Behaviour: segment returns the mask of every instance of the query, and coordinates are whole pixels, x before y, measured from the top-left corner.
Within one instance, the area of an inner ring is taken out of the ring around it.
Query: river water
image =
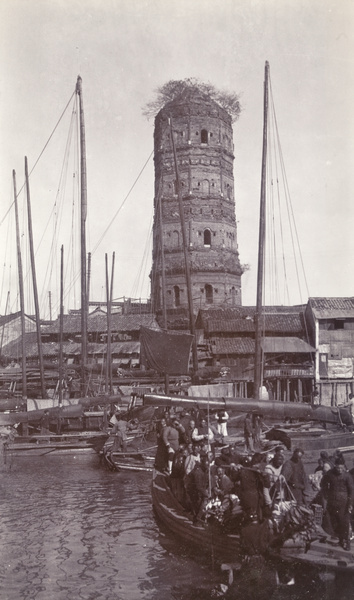
[[[213,575],[209,573],[210,567],[197,562],[180,548],[174,553],[175,544],[160,532],[152,511],[150,489],[151,473],[124,473],[110,472],[101,467],[97,455],[74,455],[22,458],[14,457],[1,465],[0,514],[1,557],[0,566],[0,600],[120,600],[157,599],[166,600],[180,598],[193,586],[207,586],[213,582]]]
[[[220,582],[226,583],[226,575],[192,549],[186,549],[161,530],[154,517],[150,493],[151,473],[120,473],[107,471],[101,466],[96,455],[77,455],[31,457],[14,457],[2,462],[0,468],[0,536],[1,541],[0,582],[0,600],[184,600],[209,599],[211,590]],[[282,586],[266,598],[316,599],[353,598],[354,594],[339,596],[331,581],[309,586],[308,581],[291,587]],[[258,584],[250,584],[253,592],[232,596],[241,600],[247,597],[255,600],[262,597]]]

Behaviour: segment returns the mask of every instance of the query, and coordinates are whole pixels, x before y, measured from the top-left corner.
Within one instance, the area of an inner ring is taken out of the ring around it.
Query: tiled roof
[[[301,339],[294,337],[285,336],[283,337],[267,337],[263,338],[261,343],[265,353],[286,353],[290,354],[299,353],[308,353],[315,352],[315,349]],[[255,341],[251,338],[211,338],[211,343],[210,347],[213,355],[253,355],[255,351]]]
[[[288,353],[292,354],[297,353],[311,353],[315,352],[315,349],[303,340],[295,337],[266,337],[261,340],[261,345],[265,353]]]
[[[213,355],[233,355],[237,354],[241,355],[254,354],[255,350],[255,341],[251,338],[212,338],[211,341],[210,349]]]
[[[264,318],[265,324],[264,328],[266,332],[279,333],[302,333],[303,329],[301,316],[299,313],[295,314],[290,314],[281,313],[279,314],[263,314],[262,319]],[[253,316],[248,315],[246,316],[240,316],[239,318],[230,320],[217,320],[211,319],[206,322],[206,330],[209,335],[219,333],[233,333],[254,332],[255,328]]]
[[[334,297],[330,298],[326,297],[314,297],[309,299],[309,305],[311,308],[315,317],[319,319],[338,318],[354,318],[354,297]]]
[[[140,342],[119,342],[111,344],[111,351],[113,355],[118,354],[128,354],[140,353]],[[43,357],[52,358],[52,357],[59,358],[59,342],[44,342],[42,346]],[[3,349],[4,356],[11,357],[22,357],[22,347],[18,340],[6,345]],[[63,342],[63,355],[68,356],[81,355],[81,343],[73,342]],[[38,357],[38,346],[36,340],[29,338],[27,333],[26,338],[26,354],[27,358]],[[93,343],[89,343],[87,349],[88,355],[99,354],[105,355],[107,350],[106,344]]]
[[[139,331],[141,325],[155,329],[159,328],[154,316],[150,314],[139,314],[129,315],[113,314],[111,318],[111,332],[135,331]],[[88,333],[107,332],[107,317],[101,313],[95,313],[89,315],[87,325]],[[75,334],[81,332],[81,315],[64,315],[63,324],[63,329],[65,333],[71,333]],[[55,333],[59,333],[59,317],[53,324],[45,328],[45,334]]]

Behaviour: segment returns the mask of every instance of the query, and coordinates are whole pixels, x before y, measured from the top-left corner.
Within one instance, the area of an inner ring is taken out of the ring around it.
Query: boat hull
[[[289,430],[284,428],[274,428],[266,433],[266,438],[271,441],[278,441],[283,443],[288,450],[293,450],[298,447],[300,447],[305,451],[320,451],[322,450],[333,451],[338,448],[343,448],[348,447],[349,450],[354,444],[354,434],[350,432],[330,432],[321,434],[317,434],[311,431],[306,432]]]
[[[3,446],[5,455],[18,456],[41,456],[51,454],[60,454],[87,453],[96,454],[100,452],[107,438],[106,433],[90,435],[86,433],[81,435],[72,435],[32,436],[20,436],[12,441],[6,441]]]
[[[221,531],[218,525],[194,525],[192,517],[180,504],[173,495],[168,484],[168,478],[158,471],[154,470],[153,474],[152,489],[152,502],[155,513],[160,521],[167,527],[170,532],[189,545],[191,544],[196,547],[199,556],[201,552],[207,553],[221,561],[230,560],[234,562],[240,554],[240,540],[239,535],[233,534],[227,534]]]

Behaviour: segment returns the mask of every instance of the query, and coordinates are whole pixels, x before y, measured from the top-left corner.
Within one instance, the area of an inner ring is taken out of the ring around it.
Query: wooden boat
[[[354,433],[350,431],[331,431],[319,426],[312,425],[305,428],[301,427],[296,428],[283,426],[274,427],[264,434],[269,441],[277,441],[285,445],[288,450],[293,450],[299,446],[306,452],[315,452],[319,454],[320,451],[325,450],[329,452],[333,451],[339,447],[348,451],[354,450]]]
[[[82,433],[78,433],[72,433],[57,435],[46,435],[20,436],[16,437],[10,441],[8,440],[4,442],[3,447],[5,455],[10,456],[41,456],[51,454],[73,454],[85,452],[86,453],[99,454],[107,438],[107,433],[98,434],[97,432],[86,432]]]
[[[111,448],[113,444],[113,438],[107,438],[100,452],[102,464],[110,470],[123,471],[152,471],[154,466],[156,450],[157,446],[153,442],[155,439],[155,435],[147,434],[140,429],[132,431],[127,440],[127,451],[117,451],[111,452]]]
[[[27,379],[34,370],[26,368],[26,341],[25,337],[23,281],[18,220],[17,197],[15,172],[13,172],[14,188],[14,201],[16,216],[16,226],[18,253],[20,298],[21,302],[22,358],[22,367],[1,370],[1,381],[4,377],[15,376],[21,384],[22,399],[12,398],[0,400],[0,426],[5,427],[21,425],[21,436],[14,439],[9,438],[4,446],[5,452],[38,454],[52,452],[59,450],[64,451],[94,449],[93,439],[100,442],[98,446],[102,447],[107,435],[102,429],[107,426],[107,408],[102,409],[100,413],[96,412],[96,431],[93,432],[91,412],[84,410],[97,406],[105,406],[119,402],[121,396],[108,395],[107,385],[105,395],[71,399],[64,401],[63,396],[64,365],[63,356],[63,250],[62,245],[61,252],[60,311],[58,378],[58,405],[53,407],[53,403],[47,396],[44,383],[43,368],[43,360],[41,347],[38,299],[35,294],[38,352],[41,376],[42,398],[33,400],[36,410],[30,410],[27,401]],[[86,169],[86,149],[81,77],[78,76],[75,91],[79,107],[80,143],[80,179],[81,237],[80,241],[81,257],[81,363],[80,368],[82,373],[81,386],[83,394],[87,393],[86,384],[87,342],[87,298],[88,290],[86,260],[86,236],[85,227],[87,208]],[[50,433],[42,437],[38,435],[28,436],[29,429],[38,431],[44,410],[48,411],[50,418]],[[26,186],[29,217],[29,237],[31,249],[31,259],[33,254],[33,244],[27,159],[25,157]],[[33,288],[36,293],[35,266],[32,260]],[[89,431],[84,427],[90,421]],[[57,431],[56,436],[51,430]]]
[[[169,477],[154,469],[153,475],[152,488],[152,501],[154,510],[159,520],[167,527],[169,531],[177,536],[187,544],[192,544],[197,548],[199,553],[210,553],[210,555],[217,556],[220,561],[232,560],[234,562],[240,551],[240,536],[236,534],[226,533],[223,531],[218,523],[199,525],[193,523],[193,516],[185,510],[174,496],[169,485]]]
[[[154,510],[159,520],[165,525],[168,530],[189,545],[191,544],[197,548],[199,553],[207,553],[220,563],[230,561],[234,563],[242,560],[241,551],[241,536],[237,533],[226,533],[218,523],[194,525],[192,515],[185,510],[174,496],[169,483],[169,477],[154,469],[152,485],[152,499]],[[275,544],[271,546],[264,557],[283,562],[290,562],[294,566],[305,565],[318,571],[345,572],[354,575],[354,551],[347,551],[336,545],[319,525],[314,532],[312,539],[308,540],[305,534],[303,539],[297,534],[289,538],[280,546]]]

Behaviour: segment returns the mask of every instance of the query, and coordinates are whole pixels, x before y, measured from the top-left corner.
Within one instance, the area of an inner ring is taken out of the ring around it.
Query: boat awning
[[[292,354],[299,353],[306,354],[315,352],[315,348],[303,340],[295,337],[266,337],[262,339],[261,344],[262,348],[265,353],[287,353]]]
[[[134,366],[139,364],[140,363],[140,359],[136,358],[132,358],[131,361],[131,366]]]

